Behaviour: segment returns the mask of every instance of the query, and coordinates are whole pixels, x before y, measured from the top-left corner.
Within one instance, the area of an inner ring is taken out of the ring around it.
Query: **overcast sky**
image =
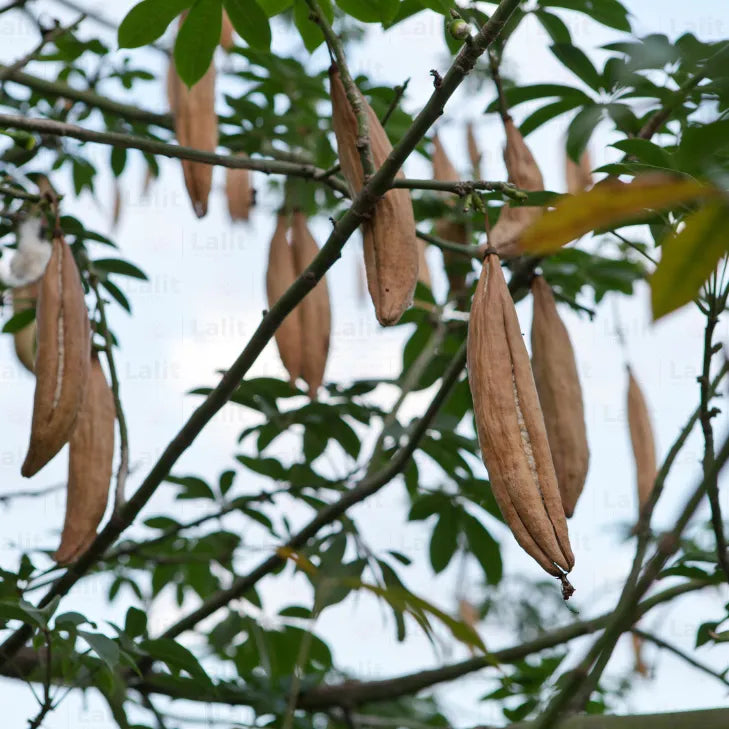
[[[245,344],[265,308],[264,269],[278,198],[267,191],[266,177],[254,175],[260,201],[248,225],[230,226],[222,192],[224,170],[216,169],[209,215],[199,222],[191,213],[177,161],[162,162],[162,174],[146,200],[140,196],[144,172],[140,155],[133,154],[122,183],[123,203],[120,225],[114,234],[124,257],[146,270],[150,282],[129,281],[122,286],[135,308],[132,319],[115,306],[111,323],[122,345],[118,357],[123,401],[130,431],[133,472],[127,488],[133,489],[200,400],[184,394],[194,387],[216,383],[216,370],[229,366]],[[656,326],[650,326],[647,287],[640,285],[636,298],[608,297],[593,322],[563,310],[577,354],[585,395],[591,459],[587,485],[569,529],[576,557],[574,607],[586,618],[612,606],[632,556],[632,544],[622,542],[623,529],[636,514],[634,475],[625,416],[625,356],[615,335],[618,321],[627,337],[627,354],[650,404],[660,455],[664,455],[697,402],[702,320],[690,306]],[[319,628],[334,650],[337,664],[361,678],[385,677],[457,660],[467,654],[460,646],[437,653],[413,625],[407,643],[396,644],[390,617],[372,600],[362,595],[326,612]],[[328,380],[399,375],[404,329],[381,330],[368,303],[356,297],[360,250],[354,237],[329,277],[334,321]],[[481,573],[471,564],[462,583],[453,566],[434,579],[427,562],[427,526],[403,523],[406,503],[403,487],[394,483],[352,513],[374,550],[399,549],[419,558],[405,573],[409,587],[453,611],[460,591],[475,602],[483,597]],[[405,107],[415,113],[433,89],[429,68],[446,69],[441,19],[425,12],[384,34],[371,27],[366,43],[352,52],[351,69],[393,86],[411,77]],[[41,488],[65,479],[65,455],[59,456],[28,484],[18,476],[29,428],[33,381],[15,362],[10,338],[0,337],[4,423],[0,453],[0,476],[7,490]],[[671,710],[724,704],[723,688],[668,656],[661,655],[654,682],[639,681],[624,710]],[[729,6],[716,0],[687,4],[679,0],[629,0],[637,35],[660,31],[674,38],[689,30],[703,39],[719,39],[729,34]],[[497,116],[478,117],[492,93],[489,88],[476,97],[462,88],[449,103],[439,128],[451,159],[467,174],[463,122],[476,119],[486,179],[503,179],[502,133]],[[55,548],[63,516],[63,495],[17,503],[5,516],[0,566],[15,570],[19,549]],[[238,434],[250,421],[246,410],[226,407],[177,463],[175,474],[195,473],[211,480],[233,464]],[[505,66],[519,82],[575,81],[552,57],[544,31],[528,19],[509,45]],[[727,592],[684,598],[678,608],[656,610],[645,622],[669,640],[691,650],[699,623],[719,616]],[[455,726],[501,722],[500,711],[476,700],[492,685],[485,671],[437,690]],[[64,210],[78,215],[89,228],[109,232],[113,183],[104,170],[110,150],[97,146],[86,149],[100,165],[95,197],[73,198],[67,174],[54,179],[65,195]],[[657,523],[669,523],[697,479],[701,443],[695,432],[678,460],[657,513]],[[67,698],[43,725],[51,729],[80,727],[98,729],[114,726],[105,704],[91,691],[83,702],[77,695]],[[550,190],[563,190],[563,138],[567,119],[560,119],[528,137]],[[105,605],[106,579],[87,578],[63,601],[62,610],[77,609],[98,620],[123,621],[126,604]],[[0,16],[3,64],[20,57],[38,41],[28,22],[10,14]],[[261,584],[269,619],[282,606],[311,599],[305,581],[275,579]],[[7,726],[20,726],[36,709],[30,691],[17,682],[0,682]],[[488,524],[502,541],[507,576],[542,577],[541,569],[517,547],[504,527]],[[616,36],[579,15],[564,13],[576,43],[599,59],[597,48]],[[132,96],[112,84],[103,90],[111,96],[164,111],[163,87],[147,85]],[[173,507],[176,518],[194,518],[200,504],[175,503],[164,485],[144,513],[149,516]],[[599,129],[590,146],[596,166],[616,156],[606,129]],[[285,375],[272,344],[251,370],[250,375]],[[244,535],[250,551],[241,569],[258,561],[271,542],[254,530]],[[155,634],[177,618],[177,609],[170,599],[149,617]],[[133,2],[94,2],[87,5],[119,20]],[[618,673],[633,660],[628,641],[619,646],[610,669]],[[700,659],[723,669],[728,661],[726,650],[703,648]],[[428,252],[438,295],[443,293],[440,252]],[[490,648],[510,643],[513,638],[491,626],[484,634]],[[418,415],[431,395],[427,393],[409,398],[403,413]],[[32,3],[65,20],[76,17],[51,0]],[[290,31],[276,29],[276,48],[293,49],[297,41]],[[428,176],[425,160],[412,159],[405,168],[409,176]],[[165,59],[149,50],[134,53],[160,72]],[[254,491],[264,483],[252,474],[240,472],[237,484]],[[529,330],[532,304],[528,300],[517,307],[524,332]],[[312,71],[325,67],[327,57],[321,48],[309,61]],[[321,243],[330,226],[324,218],[311,225]],[[309,512],[289,506],[291,520],[301,524]],[[723,321],[717,336],[726,343],[728,326]],[[425,470],[423,480],[437,484],[437,474]],[[529,110],[526,105],[514,112],[518,123]],[[285,454],[286,440],[273,450]],[[113,34],[100,30],[113,47]],[[208,715],[224,715],[219,706]]]

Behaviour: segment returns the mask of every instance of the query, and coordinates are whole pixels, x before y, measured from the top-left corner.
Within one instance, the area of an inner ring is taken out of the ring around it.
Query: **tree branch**
[[[417,237],[443,250],[456,253],[461,255],[479,260],[483,260],[483,254],[479,247],[474,245],[465,245],[446,240],[428,233],[416,229]]]
[[[413,189],[450,192],[463,197],[472,192],[480,190],[501,192],[505,197],[521,202],[527,199],[527,193],[508,182],[477,180],[467,180],[452,182],[423,179],[411,179],[395,179],[392,184],[393,188]]]
[[[221,380],[173,438],[132,497],[99,534],[84,555],[64,573],[39,602],[39,608],[47,605],[54,597],[65,595],[88,571],[119,536],[133,521],[178,460],[212,418],[228,401],[240,382],[268,343],[284,319],[311,290],[340,256],[342,248],[378,200],[389,188],[398,171],[434,122],[440,117],[447,102],[483,53],[501,32],[512,13],[519,6],[519,0],[502,0],[488,21],[468,45],[464,45],[450,68],[408,130],[376,173],[355,198],[348,212],[337,222],[329,238],[313,261],[266,314],[246,346]],[[0,645],[0,661],[4,664],[21,648],[33,633],[33,627],[25,623]],[[251,574],[248,579],[257,580],[256,574]]]
[[[117,470],[115,495],[114,512],[119,511],[124,503],[125,485],[129,470],[129,442],[127,425],[120,394],[120,385],[113,354],[113,342],[105,311],[105,305],[99,287],[99,283],[96,274],[92,273],[89,277],[89,284],[95,295],[99,314],[100,324],[103,331],[104,343],[104,349],[110,376],[112,393],[114,400],[117,422],[119,427],[120,449],[120,462]]]
[[[725,685],[729,687],[729,680],[726,676],[726,672],[720,673],[700,662],[684,651],[659,637],[647,631],[634,627],[631,632],[645,641],[651,642],[660,648],[671,652],[685,662],[697,669],[715,678]]]
[[[359,152],[365,183],[375,173],[375,167],[371,147],[369,125],[367,110],[362,97],[350,73],[342,43],[329,24],[321,9],[317,0],[305,0],[311,11],[313,20],[318,24],[321,29],[330,52],[335,58],[341,80],[349,103],[357,121],[357,136],[356,145]]]
[[[240,155],[223,155],[154,140],[139,136],[118,132],[102,132],[59,121],[0,114],[0,126],[24,130],[53,136],[73,138],[85,142],[99,143],[116,147],[137,149],[141,151],[170,158],[182,159],[230,168],[245,169],[270,174],[280,174],[312,180],[317,179],[322,170],[313,165],[300,164],[275,160],[256,159]],[[345,183],[337,178],[328,178],[322,181],[333,189],[345,195],[349,195],[349,191]]]
[[[89,90],[77,89],[62,81],[50,81],[19,70],[8,74],[7,79],[20,84],[42,95],[54,98],[63,98],[82,103],[87,106],[122,118],[128,121],[153,125],[172,130],[174,127],[172,114],[161,114],[140,108],[136,106],[115,101]],[[0,64],[0,74],[5,73],[9,66]]]

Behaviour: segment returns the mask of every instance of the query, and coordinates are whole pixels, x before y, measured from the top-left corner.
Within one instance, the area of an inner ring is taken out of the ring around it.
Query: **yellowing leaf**
[[[520,246],[523,251],[536,254],[545,254],[554,252],[567,243],[595,229],[616,224],[658,210],[704,197],[719,194],[716,189],[692,179],[681,179],[659,174],[651,174],[636,178],[632,183],[623,183],[616,180],[598,184],[592,190],[576,195],[562,198],[555,205],[554,210],[543,215],[525,231],[520,240]]]
[[[684,227],[677,234],[669,236],[663,243],[660,263],[650,280],[653,316],[656,320],[689,302],[695,298],[701,286],[715,269],[719,260],[729,249],[729,208],[723,201],[716,201],[696,211],[686,218]]]

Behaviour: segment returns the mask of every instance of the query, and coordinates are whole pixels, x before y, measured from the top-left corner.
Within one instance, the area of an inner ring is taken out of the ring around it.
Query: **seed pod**
[[[481,166],[482,156],[474,133],[473,124],[469,122],[466,129],[467,137],[467,145],[474,179],[480,179],[481,175]]]
[[[102,519],[107,505],[112,472],[116,411],[113,394],[108,384],[97,355],[94,353],[91,358],[89,377],[86,394],[70,439],[66,510],[65,519],[60,546],[53,558],[60,564],[65,564],[76,560],[88,547],[96,536],[96,530]]]
[[[180,78],[174,65],[171,60],[168,72],[168,97],[171,111],[174,115],[176,136],[180,145],[214,153],[218,142],[218,126],[215,108],[215,87],[216,71],[212,63],[204,75],[192,88],[188,88]],[[182,164],[186,187],[195,213],[199,219],[207,214],[208,199],[212,184],[213,166],[182,159]]]
[[[586,433],[582,393],[573,350],[567,330],[559,315],[551,289],[542,277],[535,277],[531,287],[534,309],[531,333],[533,373],[545,424],[549,445],[566,516],[571,517],[584,486],[589,462],[589,452]]]
[[[250,175],[247,169],[228,168],[226,174],[226,195],[229,214],[232,221],[240,221],[249,219],[249,214],[252,203],[252,190],[250,184]]]
[[[418,281],[424,284],[428,289],[432,289],[432,283],[429,266],[427,261],[426,252],[426,243],[420,239],[417,240],[418,256]]]
[[[568,193],[572,194],[576,194],[584,191],[593,186],[593,180],[591,171],[592,167],[589,154],[586,149],[580,158],[579,165],[574,162],[567,154],[566,157],[566,169],[565,169]]]
[[[643,508],[649,499],[653,488],[657,472],[655,447],[653,431],[647,406],[641,389],[630,368],[628,368],[629,382],[627,400],[629,429],[636,468],[636,474],[639,508]]]
[[[459,308],[466,308],[468,301],[466,285],[466,278],[471,269],[471,263],[467,257],[448,251],[443,250],[443,256],[444,264],[449,283],[449,295],[457,300]],[[446,153],[437,134],[433,138],[434,147],[432,159],[434,180],[444,182],[456,182],[460,180],[459,175]],[[464,245],[468,243],[468,232],[465,225],[451,220],[444,219],[436,222],[435,227],[436,235],[440,238]]]
[[[35,363],[36,382],[29,449],[20,473],[26,477],[32,476],[54,457],[69,439],[82,404],[89,374],[90,328],[80,276],[69,247],[60,236],[54,238],[52,255],[44,274],[39,283],[39,294],[37,308],[37,353]]]
[[[494,496],[506,521],[520,545],[549,573],[562,579],[565,600],[573,590],[563,575],[574,566],[574,558],[570,545],[566,521],[528,355],[522,337],[515,309],[496,254],[490,254],[486,257],[473,301],[468,332],[468,356],[469,382],[473,398],[475,419],[483,459],[488,471]]]
[[[384,326],[397,323],[405,310],[411,305],[418,276],[418,250],[413,210],[409,192],[404,189],[390,189],[375,205],[369,217],[362,225],[365,264],[369,290],[379,322]],[[357,194],[364,186],[364,177],[357,144],[357,122],[346,95],[337,67],[331,66],[330,71],[332,106],[332,119],[342,171],[353,194]],[[375,167],[380,167],[393,148],[385,131],[371,107],[362,97],[369,124],[370,144]],[[400,171],[397,177],[404,177]]]
[[[544,189],[543,179],[538,166],[521,133],[509,116],[504,122],[506,137],[506,144],[504,152],[504,159],[508,174],[509,181],[517,187],[526,191],[540,191]],[[518,243],[521,235],[543,212],[542,207],[515,207],[505,204],[502,208],[498,220],[490,232],[488,238],[490,246],[503,256],[513,256],[519,253]]]
[[[633,649],[635,661],[634,665],[634,669],[636,673],[645,678],[649,677],[650,672],[643,658],[642,652],[643,646],[643,640],[640,636],[633,633],[632,638]]]
[[[222,15],[221,32],[219,44],[224,50],[229,51],[233,48],[235,44],[233,36],[234,30],[227,12],[223,10]]]
[[[331,316],[329,293],[325,277],[323,277],[314,288],[301,302],[293,313],[300,313],[302,337],[301,373],[309,388],[309,395],[312,400],[316,399],[319,388],[323,382],[330,342]],[[296,211],[293,216],[292,245],[296,276],[301,275],[306,268],[319,252],[319,247],[308,229],[306,216],[301,212]]]
[[[277,225],[270,244],[266,283],[269,308],[272,307],[296,279],[296,271],[293,253],[287,239],[288,220],[286,215],[278,214]],[[282,362],[289,374],[292,387],[302,372],[302,333],[300,312],[298,308],[291,311],[276,331],[275,338]]]
[[[113,197],[112,220],[112,228],[115,229],[118,225],[122,210],[122,199],[121,190],[118,181],[115,181],[113,187]]]
[[[37,324],[35,319],[13,334],[15,351],[20,362],[30,373],[34,372],[36,345]],[[12,289],[13,312],[16,314],[32,308],[36,308],[38,293],[38,284],[35,283]]]

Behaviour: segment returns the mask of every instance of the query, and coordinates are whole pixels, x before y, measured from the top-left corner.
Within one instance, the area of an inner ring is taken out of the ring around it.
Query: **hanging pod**
[[[269,246],[269,254],[266,278],[266,285],[269,309],[273,306],[296,279],[296,270],[293,252],[287,239],[288,221],[286,214],[280,213],[277,218],[277,224]],[[301,320],[298,309],[294,309],[285,318],[275,333],[276,344],[283,364],[289,375],[292,386],[295,386],[296,381],[302,372],[302,334]]]
[[[504,123],[506,138],[504,157],[509,182],[524,191],[540,191],[544,189],[543,177],[535,160],[521,133],[511,118],[507,117]],[[519,253],[519,237],[537,219],[541,216],[543,211],[541,207],[526,206],[514,207],[505,202],[498,219],[488,235],[489,245],[503,256],[513,256]]]
[[[76,560],[88,547],[95,538],[97,528],[103,517],[107,505],[112,472],[116,411],[113,394],[108,384],[98,357],[95,352],[91,358],[89,377],[86,393],[69,445],[69,458],[65,520],[60,545],[53,558],[60,564],[65,564]]]
[[[167,79],[168,98],[170,109],[174,116],[175,130],[178,143],[182,146],[209,152],[215,152],[218,141],[218,122],[215,110],[215,89],[216,71],[212,63],[202,78],[189,89],[176,72],[174,60],[170,60]],[[182,159],[183,173],[187,190],[194,212],[199,219],[207,214],[209,196],[212,184],[213,166],[206,164]]]
[[[406,309],[412,304],[414,290],[418,279],[419,255],[412,204],[409,192],[404,189],[391,189],[377,201],[362,226],[365,265],[369,292],[374,305],[378,321],[384,326],[397,323]],[[358,194],[364,184],[364,176],[357,144],[358,131],[356,118],[348,100],[337,67],[332,65],[330,72],[333,129],[336,137],[341,168],[353,195]],[[371,107],[360,95],[368,118],[371,150],[375,168],[379,168],[393,149],[383,127]],[[404,177],[400,171],[396,177]]]
[[[301,375],[308,385],[310,399],[315,400],[324,378],[330,343],[331,323],[331,315],[329,294],[325,276],[323,277],[297,307],[301,322]],[[319,247],[308,229],[306,216],[301,212],[295,212],[293,216],[292,239],[292,247],[296,275],[300,276],[319,252]]]
[[[488,254],[474,295],[468,331],[468,374],[480,447],[494,496],[507,523],[518,542],[546,571],[562,580],[565,599],[573,590],[564,576],[574,566],[574,557],[570,545],[566,520],[529,359],[523,340],[515,309],[496,254]]]
[[[54,457],[69,439],[84,397],[89,374],[90,328],[81,279],[70,249],[61,236],[53,238],[51,258],[40,281],[37,308],[37,349],[35,363],[36,384],[34,397],[30,441],[27,454],[20,473],[26,477],[32,476]]]
[[[449,283],[449,295],[457,300],[459,308],[466,308],[468,303],[468,293],[466,287],[466,278],[472,268],[470,259],[462,255],[449,251],[443,250],[444,265]],[[432,163],[434,180],[442,182],[458,182],[461,178],[447,155],[437,133],[433,140],[433,148]],[[435,228],[436,235],[442,239],[463,245],[468,244],[468,231],[465,224],[446,219],[436,221]],[[452,201],[448,204],[453,207]]]
[[[566,328],[559,315],[551,288],[544,278],[537,276],[532,280],[533,314],[531,334],[533,373],[545,424],[549,445],[566,516],[571,517],[583,488],[588,470],[589,456],[584,414],[583,398],[573,348]]]

